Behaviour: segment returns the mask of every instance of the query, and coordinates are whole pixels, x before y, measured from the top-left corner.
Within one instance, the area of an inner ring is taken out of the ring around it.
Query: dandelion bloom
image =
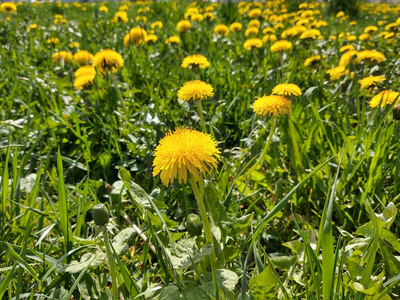
[[[339,52],[346,52],[350,50],[354,50],[354,46],[349,44],[348,45],[342,46],[339,50]]]
[[[80,43],[78,42],[71,42],[68,46],[71,48],[79,48],[80,47]]]
[[[65,61],[63,62],[68,63],[72,61],[72,54],[66,51],[61,51],[59,52],[55,52],[52,56],[53,63],[54,62]]]
[[[359,38],[360,41],[364,41],[369,40],[371,39],[371,35],[367,33],[364,33],[360,35]]]
[[[253,110],[257,115],[262,116],[270,115],[275,116],[284,115],[290,113],[291,104],[290,100],[282,96],[274,95],[264,96],[257,99],[255,101],[253,104]]]
[[[104,73],[109,72],[114,73],[118,72],[119,69],[123,67],[124,61],[121,55],[113,50],[107,49],[96,53],[93,59],[93,65],[100,71],[98,72]]]
[[[243,45],[244,49],[249,50],[253,50],[257,48],[261,48],[263,45],[263,43],[261,39],[255,38],[250,39],[246,40],[244,44]]]
[[[262,32],[264,34],[273,34],[275,33],[275,29],[271,27],[267,27],[263,29]]]
[[[200,80],[194,80],[192,81],[186,82],[179,90],[177,94],[178,95],[178,99],[184,101],[194,101],[206,99],[214,96],[213,87],[209,84]]]
[[[197,68],[204,69],[209,67],[211,65],[210,64],[205,56],[201,55],[192,55],[185,57],[181,65],[182,67],[187,68]]]
[[[17,12],[17,6],[13,3],[9,2],[5,2],[0,5],[0,11],[6,12],[10,12],[12,13]]]
[[[350,42],[351,41],[356,41],[357,40],[357,36],[355,35],[347,35],[345,39]]]
[[[163,23],[160,21],[156,21],[152,23],[151,26],[152,29],[162,29],[163,27]]]
[[[339,63],[340,66],[347,66],[354,57],[356,57],[357,54],[358,56],[358,52],[355,50],[349,50],[342,55],[340,60]]]
[[[95,74],[85,74],[78,77],[76,77],[73,84],[75,89],[80,90],[85,89],[89,89],[93,84]]]
[[[320,55],[315,55],[317,56],[312,56],[307,58],[304,62],[304,66],[308,67],[316,64],[320,62],[322,58],[322,56]]]
[[[205,19],[204,18],[202,14],[195,14],[191,16],[191,20],[194,22],[201,22]]]
[[[147,33],[143,28],[139,27],[133,27],[129,32],[129,42],[133,42],[136,46],[144,42],[147,36]]]
[[[127,23],[129,21],[128,16],[126,12],[127,11],[119,11],[115,13],[113,20],[114,22],[123,23]]]
[[[213,13],[211,12],[207,12],[203,14],[204,19],[205,19],[209,22],[213,21],[215,17]]]
[[[355,62],[358,63],[362,61],[365,61],[369,63],[375,62],[378,63],[383,62],[385,59],[385,55],[378,51],[369,50],[365,50],[357,53],[357,60],[356,58]]]
[[[274,43],[270,48],[271,52],[275,53],[276,52],[283,52],[292,49],[292,43],[286,40],[279,40],[275,42]]]
[[[54,38],[50,38],[46,40],[46,44],[48,44],[55,45],[59,43],[61,41],[57,38],[53,37]]]
[[[158,39],[158,37],[156,35],[152,34],[149,35],[145,37],[145,41],[148,45],[149,44],[155,43]]]
[[[300,35],[300,39],[308,39],[313,40],[318,39],[322,39],[322,37],[321,32],[317,29],[310,29],[305,31]]]
[[[225,37],[229,34],[229,30],[228,26],[227,26],[223,24],[219,24],[214,27],[214,33],[219,36],[223,36]]]
[[[37,29],[38,27],[38,25],[36,24],[32,24],[28,26],[27,29],[28,31],[32,31]]]
[[[217,147],[217,143],[211,135],[187,128],[182,128],[169,133],[161,140],[155,150],[153,165],[154,169],[153,172],[154,177],[160,174],[161,181],[167,186],[172,183],[177,177],[180,184],[181,182],[187,183],[188,176],[193,176],[195,181],[200,180],[201,173],[205,175],[210,173],[212,170],[217,168],[217,164],[220,152]]]
[[[339,66],[334,68],[329,69],[326,73],[330,75],[330,80],[336,80],[345,75],[349,73],[349,70],[346,70],[346,67],[342,65]]]
[[[279,84],[273,88],[272,93],[272,94],[284,96],[290,96],[295,95],[293,96],[298,96],[302,95],[301,89],[295,84],[289,83],[282,83],[284,84]]]
[[[360,87],[361,89],[365,89],[370,87],[372,86],[376,86],[377,84],[377,83],[385,81],[387,79],[383,76],[371,76],[359,80]]]
[[[252,18],[258,18],[261,14],[262,13],[261,9],[257,8],[253,9],[249,12],[249,17]]]
[[[373,108],[378,107],[380,104],[380,107],[384,107],[384,106],[392,104],[395,100],[398,102],[400,93],[389,90],[385,90],[383,91],[382,91],[377,95],[373,97],[370,101],[370,107]]]
[[[364,29],[364,33],[371,34],[372,34],[378,31],[378,27],[374,26],[368,26]]]
[[[89,74],[94,76],[95,74],[96,76],[96,71],[94,67],[90,66],[83,66],[79,68],[74,72],[75,77],[79,77],[84,75],[88,75]]]
[[[256,27],[250,27],[246,29],[245,34],[246,37],[250,36],[254,36],[258,35],[259,31],[260,30]]]
[[[263,43],[274,42],[277,40],[277,36],[274,34],[268,34],[264,35],[262,39]]]
[[[168,44],[177,44],[181,42],[181,40],[179,36],[171,36],[165,40],[165,43]]]
[[[241,31],[243,26],[242,25],[242,24],[238,22],[235,22],[231,24],[229,28],[231,30],[229,31],[235,32],[239,32]]]
[[[186,20],[182,20],[177,23],[177,30],[180,32],[184,32],[189,30],[190,28],[191,30],[191,25],[190,21]]]
[[[260,28],[261,24],[262,23],[258,20],[251,20],[248,24],[249,29],[251,27],[253,27]]]
[[[90,63],[93,59],[94,55],[89,52],[85,50],[82,50],[75,53],[73,57],[75,61],[81,65],[86,65]]]
[[[106,13],[108,12],[108,7],[104,5],[101,5],[98,10],[98,11]]]

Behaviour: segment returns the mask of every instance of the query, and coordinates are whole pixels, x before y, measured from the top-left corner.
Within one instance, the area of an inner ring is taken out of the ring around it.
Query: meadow
[[[400,298],[400,222],[397,216],[400,199],[400,82],[400,5],[360,3],[357,14],[351,11],[336,11],[326,2],[277,1],[225,3],[177,1],[156,1],[77,3],[0,3],[0,299],[163,299],[167,300],[248,299],[325,299],[387,300]]]

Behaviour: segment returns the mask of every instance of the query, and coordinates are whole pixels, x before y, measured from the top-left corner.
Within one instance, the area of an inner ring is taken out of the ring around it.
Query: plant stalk
[[[111,247],[109,235],[106,228],[103,229],[104,242],[106,249],[107,256],[111,274],[112,282],[112,287],[113,299],[119,299],[118,295],[117,278],[113,253]]]

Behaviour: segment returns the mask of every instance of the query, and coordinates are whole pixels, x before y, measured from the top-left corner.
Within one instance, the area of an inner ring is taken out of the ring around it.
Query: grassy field
[[[400,6],[361,4],[356,19],[342,11],[335,13],[325,3],[282,1],[217,3],[178,1],[159,2],[45,3],[3,3],[0,7],[0,230],[0,299],[190,299],[325,299],[387,300],[400,298],[400,222],[397,216],[400,199],[400,104],[399,100],[400,50]]]

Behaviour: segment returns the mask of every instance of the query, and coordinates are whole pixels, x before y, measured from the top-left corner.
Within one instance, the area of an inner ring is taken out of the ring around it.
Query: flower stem
[[[201,100],[197,100],[196,102],[198,110],[199,115],[201,122],[202,126],[202,130],[204,133],[208,133],[207,132],[205,124],[203,112]]]
[[[191,174],[190,182],[192,187],[193,192],[194,192],[197,203],[202,221],[203,221],[203,228],[204,230],[207,243],[213,244],[213,240],[210,225],[207,214],[202,195],[204,195],[204,191],[200,192],[194,176]],[[212,262],[214,265],[216,261],[214,253],[211,254]]]
[[[272,117],[271,120],[272,120],[272,124],[267,142],[262,152],[256,162],[246,173],[241,176],[240,175],[240,179],[248,175],[249,175],[263,162],[264,158],[268,151],[271,143],[272,141],[273,134],[275,130],[276,121],[276,117]]]
[[[117,93],[118,100],[120,101],[122,108],[126,115],[128,116],[128,112],[127,107],[125,101],[122,96],[121,92],[118,86],[115,75],[112,73],[110,73],[110,77],[113,85]]]
[[[119,299],[118,295],[117,280],[114,259],[110,244],[110,240],[109,235],[106,228],[103,229],[104,242],[106,249],[107,256],[112,280],[112,287],[113,299]]]

